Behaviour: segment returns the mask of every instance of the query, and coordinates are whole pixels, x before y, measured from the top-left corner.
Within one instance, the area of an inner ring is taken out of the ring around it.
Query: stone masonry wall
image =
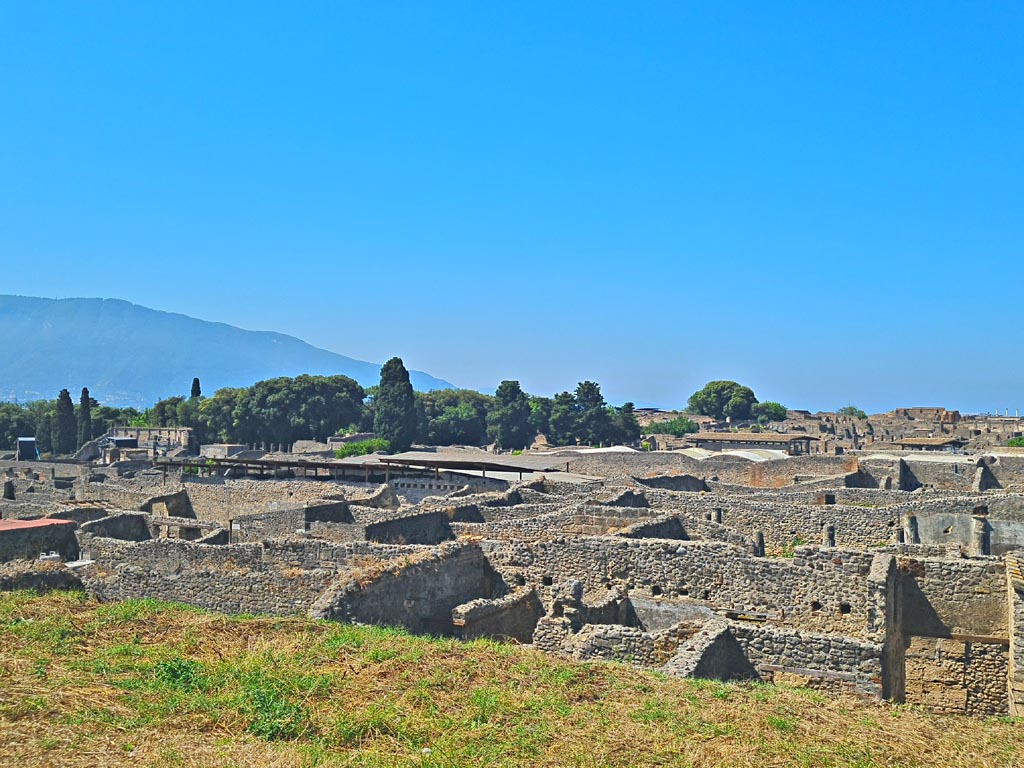
[[[88,590],[102,600],[108,601],[147,597],[183,602],[219,612],[288,615],[303,614],[331,581],[343,570],[393,557],[400,549],[361,542],[341,545],[318,541],[276,541],[259,544],[207,545],[168,539],[129,542],[106,538],[94,538],[87,544],[93,564],[81,570],[81,577]]]
[[[493,564],[509,583],[525,582],[546,585],[580,578],[588,592],[600,592],[617,583],[645,595],[662,595],[666,598],[687,598],[721,610],[766,613],[773,623],[817,631],[864,637],[868,631],[869,611],[878,612],[877,606],[869,605],[868,581],[873,555],[862,552],[800,548],[792,560],[756,558],[732,546],[715,542],[682,542],[604,537],[559,537],[550,541],[524,542],[482,542]]]

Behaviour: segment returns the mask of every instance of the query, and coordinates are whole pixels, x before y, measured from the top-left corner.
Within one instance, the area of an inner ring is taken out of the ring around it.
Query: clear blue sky
[[[1024,259],[1024,6],[1014,3],[301,3],[1,3],[0,9],[0,293],[113,297],[249,328],[278,330],[353,357],[378,361],[398,353],[408,364],[468,387],[493,388],[502,378],[518,378],[530,392],[553,393],[588,377],[601,383],[608,398],[674,407],[710,378],[733,378],[752,385],[759,397],[817,410],[854,403],[873,411],[918,403],[978,410],[1024,407],[1021,294]]]

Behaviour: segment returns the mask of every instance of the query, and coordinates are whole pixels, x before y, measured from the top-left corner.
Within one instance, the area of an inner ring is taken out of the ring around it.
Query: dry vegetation
[[[35,595],[26,592],[0,594],[0,751],[5,766],[502,766],[937,766],[969,768],[1024,765],[1024,729],[1018,720],[941,717],[910,708],[866,704],[794,688],[675,680],[613,664],[582,664],[559,661],[516,646],[412,637],[398,631],[292,619],[224,617],[148,600],[100,605],[74,594]]]

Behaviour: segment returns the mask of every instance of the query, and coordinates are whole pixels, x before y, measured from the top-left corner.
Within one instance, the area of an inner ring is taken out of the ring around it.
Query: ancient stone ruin
[[[395,625],[419,633],[466,638],[487,637],[521,643],[574,659],[617,661],[680,676],[783,682],[972,715],[1024,712],[1024,581],[1017,555],[1024,547],[1024,459],[979,457],[954,472],[956,465],[893,457],[864,461],[846,457],[810,456],[757,463],[727,455],[699,461],[674,453],[567,453],[558,457],[565,469],[452,488],[453,479],[391,477],[388,484],[327,477],[241,477],[40,464],[0,466],[6,490],[0,505],[0,588],[77,586],[104,601],[145,596],[184,602],[217,611],[311,616],[340,621]]]

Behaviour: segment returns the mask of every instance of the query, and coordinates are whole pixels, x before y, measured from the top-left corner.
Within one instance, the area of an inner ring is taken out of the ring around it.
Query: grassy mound
[[[10,766],[570,766],[924,766],[1024,766],[1024,729],[1018,720],[941,717],[906,707],[871,705],[800,689],[668,679],[615,664],[583,664],[560,661],[526,649],[489,642],[462,643],[410,636],[400,631],[294,619],[226,617],[150,600],[101,605],[75,594],[38,595],[23,592],[0,594],[0,756]]]

